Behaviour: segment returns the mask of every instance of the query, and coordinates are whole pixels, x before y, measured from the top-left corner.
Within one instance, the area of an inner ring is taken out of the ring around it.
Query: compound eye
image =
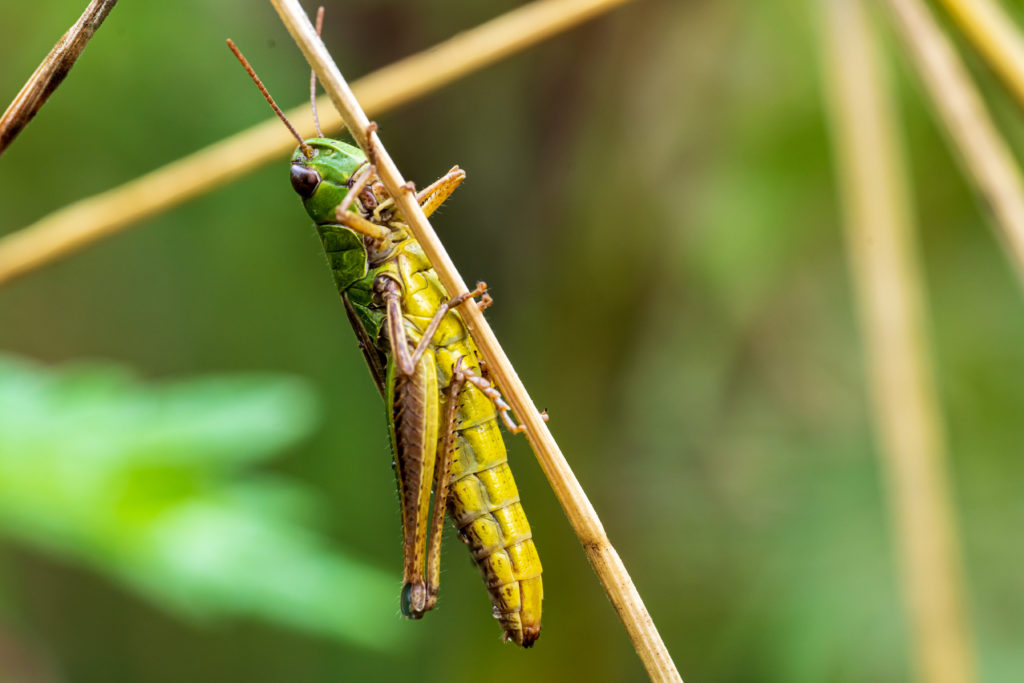
[[[307,199],[313,195],[321,180],[319,173],[315,170],[298,163],[292,163],[291,168],[290,177],[291,183],[294,189],[302,198]]]

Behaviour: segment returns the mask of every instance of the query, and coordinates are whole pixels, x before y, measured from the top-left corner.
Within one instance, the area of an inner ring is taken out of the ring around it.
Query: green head
[[[302,199],[307,212],[317,225],[339,293],[343,292],[367,274],[367,251],[361,236],[351,229],[336,222],[336,210],[349,192],[349,182],[353,175],[366,161],[366,157],[360,149],[336,140],[320,137],[304,140],[280,109],[247,61],[231,40],[227,43],[272,108],[299,143],[299,148],[293,156],[291,167],[291,183]],[[316,122],[315,98],[313,98],[314,118]],[[317,121],[317,131],[322,135]]]
[[[315,97],[312,97],[313,112],[317,130],[321,137],[304,140],[273,99],[248,62],[230,38],[227,43],[276,114],[299,142],[299,149],[293,154],[291,169],[291,180],[293,187],[302,198],[307,212],[318,225],[335,222],[335,210],[348,194],[349,189],[348,182],[359,167],[366,163],[366,156],[360,149],[336,140],[322,137],[316,116]]]
[[[348,194],[349,189],[348,182],[359,167],[366,163],[366,156],[359,148],[329,138],[313,138],[305,141],[292,157],[290,177],[292,186],[302,199],[308,214],[318,224],[335,223],[335,210]]]

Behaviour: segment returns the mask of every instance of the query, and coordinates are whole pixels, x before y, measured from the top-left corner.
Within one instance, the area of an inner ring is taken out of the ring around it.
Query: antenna
[[[316,74],[315,70],[311,69],[310,93],[312,114],[315,127],[319,138],[324,136],[320,127],[318,116],[316,100]],[[324,6],[320,5],[318,9],[316,20],[316,31],[318,38],[321,36],[324,14]]]
[[[249,63],[231,39],[227,39],[227,44],[237,58],[255,83],[267,101],[292,134],[299,142],[300,147],[307,158],[312,158],[313,152],[312,148],[306,144],[302,137],[287,118],[272,97]]]

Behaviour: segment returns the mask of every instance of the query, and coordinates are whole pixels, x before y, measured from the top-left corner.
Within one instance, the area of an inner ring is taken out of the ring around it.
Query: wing
[[[438,440],[439,396],[436,362],[432,351],[427,350],[411,376],[402,375],[392,357],[388,365],[385,400],[389,407],[389,422],[401,508],[404,563],[401,609],[405,616],[419,619],[429,607],[430,603],[425,575],[425,554],[428,538],[428,516]]]
[[[347,295],[343,295],[342,298],[344,302],[347,315],[357,337],[359,346],[363,354],[375,383],[382,397],[386,396],[386,358],[378,349],[358,318]]]

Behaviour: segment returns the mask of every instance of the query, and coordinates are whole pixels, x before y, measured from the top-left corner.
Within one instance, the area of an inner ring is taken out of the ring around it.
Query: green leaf
[[[288,377],[264,375],[225,376],[146,386],[117,365],[85,365],[53,371],[7,356],[0,356],[0,531],[23,542],[95,568],[172,611],[197,618],[248,615],[376,648],[395,639],[395,578],[328,547],[323,537],[303,524],[317,503],[304,488],[250,468],[311,432],[317,413],[316,399],[303,383]]]

